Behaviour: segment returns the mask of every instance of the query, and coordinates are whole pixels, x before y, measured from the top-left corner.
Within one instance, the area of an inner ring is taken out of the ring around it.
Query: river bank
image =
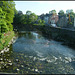
[[[14,43],[14,39],[16,38],[14,32],[15,31],[13,31],[3,34],[3,38],[1,39],[0,48],[0,53],[3,53],[9,51],[9,48],[12,43]]]
[[[11,60],[10,56],[12,52],[11,50],[11,46],[15,41],[16,37],[14,31],[10,31],[12,32],[9,32],[5,34],[4,33],[4,37],[1,41],[3,42],[1,43],[0,44],[0,71],[2,71],[5,67],[6,69],[13,65]],[[1,72],[1,74],[2,74],[2,73]]]

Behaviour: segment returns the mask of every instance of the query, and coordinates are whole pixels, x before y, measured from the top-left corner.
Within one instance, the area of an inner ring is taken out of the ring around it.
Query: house
[[[37,22],[39,19],[44,20],[46,25],[48,24],[49,14],[43,14],[39,16],[38,15],[38,19]]]
[[[45,14],[47,15],[44,15],[44,18],[45,24],[49,25],[48,24],[49,14]]]
[[[59,18],[58,15],[54,15],[52,14],[49,16],[48,23],[55,26],[58,21]]]
[[[41,19],[41,17],[39,15],[37,21]]]
[[[58,15],[54,15],[46,13],[47,14],[43,14],[39,16],[38,17],[38,21],[39,19],[44,20],[46,25],[51,25],[51,23],[54,27],[55,26],[58,20]]]
[[[57,26],[60,27],[67,27],[68,20],[68,16],[67,18],[65,14],[61,16],[59,14],[59,19],[57,23]]]

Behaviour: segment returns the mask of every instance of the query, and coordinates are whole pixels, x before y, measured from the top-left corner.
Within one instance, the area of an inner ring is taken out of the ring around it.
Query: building
[[[49,23],[48,24],[49,16],[51,15],[47,14],[45,15],[44,16],[44,21],[46,22],[44,23],[48,25]]]
[[[59,18],[58,15],[54,15],[52,14],[49,16],[48,23],[55,26],[57,23]]]
[[[51,25],[56,26],[56,24],[58,20],[58,15],[56,15],[45,13],[47,14],[43,14],[38,17],[38,21],[39,19],[44,20],[46,25]]]
[[[59,19],[57,23],[57,26],[60,27],[66,28],[68,23],[68,19],[65,14],[64,15],[60,16],[62,15],[59,15]]]

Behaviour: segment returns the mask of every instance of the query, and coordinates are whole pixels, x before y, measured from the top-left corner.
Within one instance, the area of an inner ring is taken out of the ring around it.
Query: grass
[[[14,32],[12,31],[5,33],[7,35],[5,36],[1,39],[0,45],[0,49],[1,51],[4,47],[8,46],[9,42],[10,42],[14,35]]]
[[[44,24],[32,24],[35,25],[46,25]]]

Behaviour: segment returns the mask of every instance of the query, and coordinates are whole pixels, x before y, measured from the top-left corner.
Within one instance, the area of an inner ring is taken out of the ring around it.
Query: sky
[[[63,10],[66,14],[66,10],[69,9],[73,9],[74,13],[75,11],[75,1],[14,1],[16,5],[15,6],[18,11],[20,10],[24,13],[22,14],[26,14],[26,11],[29,11],[27,10],[32,11],[30,12],[37,14],[35,15],[40,15],[44,13],[45,14],[50,12],[48,11],[55,10],[56,10],[57,14],[60,10]]]

